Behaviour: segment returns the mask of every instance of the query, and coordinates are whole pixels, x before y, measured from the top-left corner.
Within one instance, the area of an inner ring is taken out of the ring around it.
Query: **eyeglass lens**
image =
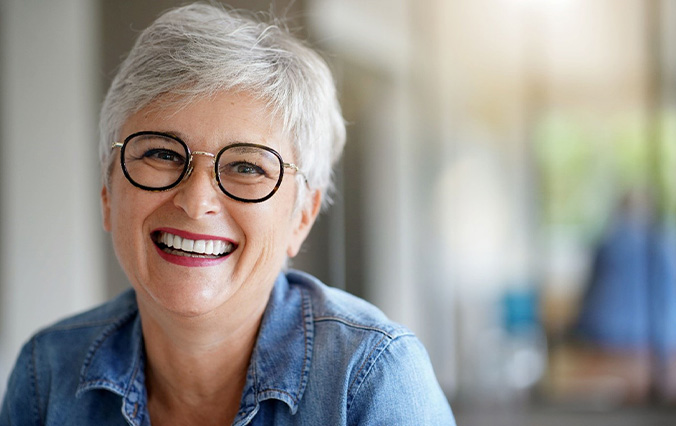
[[[236,198],[248,200],[258,200],[263,199],[274,192],[279,184],[282,171],[282,162],[274,153],[260,147],[244,145],[233,145],[223,150],[217,158],[218,181],[223,191]]]
[[[263,147],[246,144],[234,144],[223,149],[216,158],[217,181],[222,191],[233,198],[245,201],[262,201],[272,195],[280,183],[282,172],[282,161],[274,152]],[[165,136],[154,134],[140,134],[127,139],[123,151],[123,168],[129,180],[137,186],[147,190],[165,190],[177,185],[188,174],[189,152],[187,146],[178,140]]]

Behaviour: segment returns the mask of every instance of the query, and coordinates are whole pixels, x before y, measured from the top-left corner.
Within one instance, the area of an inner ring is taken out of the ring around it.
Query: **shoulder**
[[[74,398],[83,364],[93,347],[122,325],[127,323],[138,314],[134,292],[130,290],[122,294],[113,300],[86,312],[69,317],[39,331],[22,347],[10,377],[2,411],[2,415],[26,420],[30,417],[44,421],[47,411],[45,407],[52,401],[60,401],[65,404],[67,400],[59,400],[63,395]]]
[[[426,350],[414,333],[404,326],[391,320],[375,306],[344,291],[327,286],[308,274],[290,270],[286,275],[290,290],[296,288],[309,295],[312,306],[314,329],[313,371],[310,385],[312,398],[330,402],[331,407],[343,407],[347,424],[370,424],[389,419],[385,424],[454,424],[448,403],[437,381]]]
[[[390,339],[413,334],[408,328],[391,320],[380,310],[370,303],[364,300],[339,289],[328,286],[309,274],[298,271],[292,270],[286,274],[290,289],[298,288],[307,293],[312,305],[312,313],[315,324],[326,323],[332,323],[355,330],[368,331],[385,336]]]
[[[116,336],[118,341],[126,341],[132,330],[133,319],[139,315],[134,290],[127,290],[114,299],[88,311],[66,318],[37,332],[24,347],[23,354],[30,353],[32,363],[37,375],[42,379],[46,380],[53,377],[72,379],[74,383],[79,379],[83,363],[90,358],[99,347],[112,336]],[[44,383],[43,386],[51,386],[51,383]]]
[[[80,368],[84,358],[93,343],[107,334],[105,330],[115,330],[138,314],[134,290],[127,290],[114,299],[88,311],[65,318],[37,332],[24,346],[19,357],[29,355],[35,368],[50,368],[56,370],[73,367]]]
[[[391,341],[369,365],[367,370],[358,377],[351,389],[351,396],[347,411],[348,424],[404,424],[455,425],[455,421],[448,401],[437,380],[427,353],[420,341],[412,336],[405,336]]]
[[[418,348],[423,348],[416,336],[408,328],[391,320],[378,308],[364,300],[339,289],[329,287],[310,275],[296,271],[290,271],[286,274],[289,285],[289,291],[302,293],[305,300],[309,300],[312,322],[312,335],[315,352],[313,363],[321,364],[326,363],[335,367],[334,372],[341,371],[349,378],[350,389],[358,388],[360,382],[379,361],[382,354],[391,350],[391,346],[396,342],[396,346],[408,350],[408,354],[393,361],[404,363],[417,362]]]

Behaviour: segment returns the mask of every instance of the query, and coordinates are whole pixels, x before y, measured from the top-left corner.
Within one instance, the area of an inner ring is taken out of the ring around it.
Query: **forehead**
[[[184,140],[192,149],[209,150],[213,151],[228,144],[239,142],[255,143],[268,146],[277,150],[281,153],[290,153],[290,141],[285,133],[281,121],[272,114],[266,102],[245,92],[224,91],[213,95],[186,101],[174,96],[166,95],[156,100],[129,117],[121,129],[123,137],[136,132],[150,130],[173,134]]]

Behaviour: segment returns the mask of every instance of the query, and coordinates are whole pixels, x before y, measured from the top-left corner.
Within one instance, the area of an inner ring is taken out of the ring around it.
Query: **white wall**
[[[97,41],[96,23],[98,16],[94,2],[87,0],[0,0],[0,146],[0,302],[0,397],[5,389],[7,376],[20,346],[37,329],[68,314],[88,307],[102,300],[105,288],[102,270],[102,232],[99,217],[98,196],[99,184],[96,159],[96,133],[98,81],[96,73]]]

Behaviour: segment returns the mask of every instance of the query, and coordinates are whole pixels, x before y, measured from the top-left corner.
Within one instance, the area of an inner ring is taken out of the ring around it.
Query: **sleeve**
[[[38,401],[37,380],[35,367],[33,361],[33,355],[34,341],[29,341],[22,349],[17,360],[10,376],[7,388],[0,411],[0,426],[9,426],[40,425]]]
[[[354,397],[348,408],[348,424],[361,426],[390,425],[424,425],[455,426],[455,421],[447,400],[435,376],[429,357],[421,342],[413,334],[394,338],[376,357],[360,382],[354,384]]]

